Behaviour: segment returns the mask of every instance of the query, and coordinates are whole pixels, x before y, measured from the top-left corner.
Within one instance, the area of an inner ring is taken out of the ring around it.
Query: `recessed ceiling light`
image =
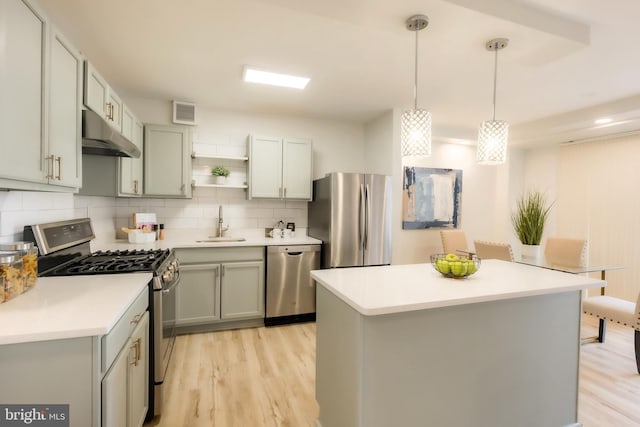
[[[243,73],[243,81],[248,82],[257,83],[285,87],[300,89],[304,89],[310,80],[310,78],[296,76],[276,73],[260,70],[249,67],[245,67]]]
[[[594,123],[597,125],[606,124],[612,122],[612,119],[607,117],[605,118],[600,118],[595,120]]]

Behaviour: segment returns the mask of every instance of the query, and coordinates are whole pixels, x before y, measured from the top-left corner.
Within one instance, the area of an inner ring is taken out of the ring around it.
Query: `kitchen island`
[[[455,426],[570,426],[577,422],[578,376],[580,339],[581,289],[605,286],[601,280],[497,260],[486,260],[475,275],[459,280],[444,277],[427,264],[320,270],[311,272],[317,283],[317,338],[316,397],[320,407],[318,427]]]

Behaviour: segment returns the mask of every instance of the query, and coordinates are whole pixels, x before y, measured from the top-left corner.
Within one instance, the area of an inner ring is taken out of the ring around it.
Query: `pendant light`
[[[491,39],[486,44],[486,49],[495,52],[494,65],[493,109],[493,115],[492,120],[482,122],[479,129],[477,151],[477,160],[479,164],[492,165],[503,164],[506,160],[508,136],[508,123],[500,120],[495,120],[496,102],[497,70],[497,64],[498,50],[505,48],[508,44],[508,39],[504,38]]]
[[[401,138],[402,156],[431,156],[431,116],[430,112],[426,110],[418,109],[418,32],[428,26],[429,20],[426,15],[415,15],[406,20],[406,28],[411,31],[415,32],[415,56],[414,79],[414,109],[404,111],[401,118]]]

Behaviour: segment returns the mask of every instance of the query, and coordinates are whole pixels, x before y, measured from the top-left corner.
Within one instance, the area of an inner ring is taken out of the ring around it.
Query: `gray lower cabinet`
[[[175,253],[180,261],[181,281],[176,293],[177,303],[177,324],[179,332],[221,329],[235,327],[240,321],[243,325],[263,323],[264,313],[264,247],[235,247],[231,248],[178,248]]]
[[[149,405],[148,399],[149,397],[149,355],[148,351],[149,345],[149,315],[147,311],[132,333],[129,343],[129,359],[127,383],[127,409],[128,427],[141,427],[144,423]]]
[[[148,409],[148,340],[149,316],[146,311],[143,316],[133,319],[137,324],[116,358],[102,380],[102,427],[142,427]]]
[[[69,404],[70,427],[141,427],[147,412],[148,402],[148,340],[149,316],[147,311],[148,301],[148,291],[145,287],[108,335],[0,345],[0,377],[2,381],[0,388],[0,403],[5,404]]]
[[[234,263],[226,263],[221,265],[222,272],[221,279],[221,306],[220,311],[221,315],[221,319],[226,320],[255,318],[264,318],[264,262],[236,262]]]
[[[211,264],[207,263],[201,264],[188,264],[181,258],[180,272],[181,278],[180,284],[176,292],[177,306],[177,319],[176,324],[179,326],[200,324],[204,324],[216,321],[220,319],[220,275],[221,265],[215,263]]]

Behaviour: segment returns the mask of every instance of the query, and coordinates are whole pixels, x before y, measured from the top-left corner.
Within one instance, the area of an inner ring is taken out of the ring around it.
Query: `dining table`
[[[544,256],[537,258],[533,258],[523,256],[515,257],[514,262],[573,274],[584,274],[600,272],[600,279],[604,281],[606,280],[606,271],[619,270],[624,268],[623,266],[597,263],[590,263],[587,265],[575,266],[571,266],[554,263],[548,260]],[[605,320],[599,319],[599,336],[583,337],[580,342],[583,344],[595,342],[600,342],[600,337],[604,337]],[[604,286],[600,288],[600,295],[605,295],[605,288]]]

